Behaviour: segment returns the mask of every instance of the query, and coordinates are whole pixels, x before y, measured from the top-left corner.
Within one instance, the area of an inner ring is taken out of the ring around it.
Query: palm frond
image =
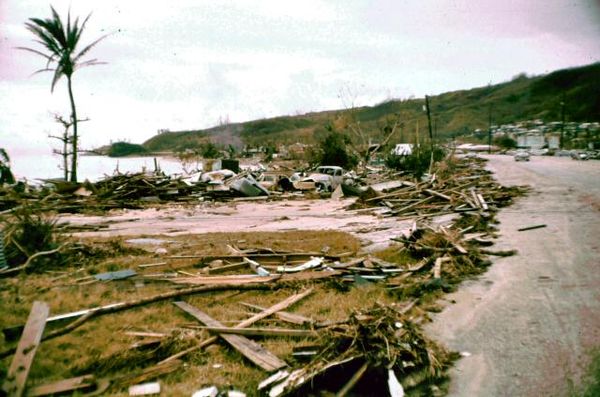
[[[52,57],[37,50],[26,47],[14,47],[17,49],[26,51],[34,53],[41,56],[45,58],[49,61],[52,61],[53,59]]]
[[[10,162],[10,158],[9,158],[8,154],[5,149],[1,148],[0,149],[0,162],[8,163]]]
[[[103,39],[110,35],[111,34],[105,34],[93,42],[91,43],[82,50],[73,58],[73,62],[77,62],[88,52]]]
[[[51,5],[51,9],[53,18],[47,21],[51,22],[51,24],[55,30],[55,36],[58,41],[64,46],[62,47],[68,48],[64,29],[62,21],[59,15]]]
[[[82,68],[90,66],[101,65],[109,64],[107,63],[109,62],[99,61],[95,60],[91,60],[76,64],[75,67],[76,70]]]
[[[76,41],[78,43],[88,21],[92,14],[91,12],[84,20],[81,26],[78,30],[78,32],[79,32],[77,36]]]
[[[51,71],[55,71],[55,69],[51,68],[42,68],[44,69],[40,69],[34,72],[30,75],[30,77],[43,72]]]
[[[55,71],[51,85],[51,91],[52,93],[56,84],[64,74],[65,76],[64,70],[60,62],[55,70]]]

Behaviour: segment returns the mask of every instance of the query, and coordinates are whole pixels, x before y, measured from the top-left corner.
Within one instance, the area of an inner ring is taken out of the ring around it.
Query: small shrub
[[[358,159],[356,156],[349,152],[348,147],[350,140],[348,136],[330,129],[330,133],[323,138],[319,143],[318,147],[313,151],[311,155],[313,162],[323,165],[330,165],[339,166],[346,169],[350,169],[354,167],[358,164]]]
[[[416,178],[419,179],[429,170],[431,161],[436,162],[441,161],[445,155],[445,151],[440,147],[435,146],[433,149],[433,156],[431,147],[416,146],[413,150],[412,154],[404,156],[398,156],[391,153],[386,159],[386,165],[390,168],[407,172],[411,174]]]
[[[25,263],[30,256],[38,252],[45,251],[50,251],[59,247],[60,243],[56,229],[56,219],[36,213],[34,209],[27,207],[23,207],[14,213],[14,217],[10,220],[5,221],[4,230],[5,246],[5,254],[9,266],[17,266]],[[51,255],[43,256],[36,258],[32,264],[33,267],[43,267],[50,264],[63,263],[61,253],[56,253]]]

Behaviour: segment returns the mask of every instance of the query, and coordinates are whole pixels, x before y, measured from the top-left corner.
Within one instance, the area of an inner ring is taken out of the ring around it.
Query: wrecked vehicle
[[[291,183],[288,176],[282,173],[278,172],[264,172],[257,178],[257,182],[263,187],[268,190],[274,190],[280,187],[284,190],[290,190]]]
[[[308,176],[293,183],[294,187],[299,190],[312,190],[314,189],[328,191],[332,191],[343,182],[344,174],[344,170],[338,166],[321,166],[316,169],[316,171],[308,175]]]

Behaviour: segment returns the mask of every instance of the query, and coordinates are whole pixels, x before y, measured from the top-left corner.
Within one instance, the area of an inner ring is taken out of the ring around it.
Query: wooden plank
[[[547,226],[546,224],[539,224],[541,225],[536,225],[525,227],[523,227],[516,230],[518,231],[525,231],[532,230],[540,228],[543,228]]]
[[[236,328],[242,328],[250,326],[252,324],[277,312],[285,309],[300,300],[307,296],[313,292],[312,288],[306,290],[301,293],[293,295],[278,303],[270,307],[243,321],[236,326]]]
[[[281,320],[290,323],[300,325],[308,325],[316,323],[313,319],[303,316],[297,314],[284,311],[277,311],[274,315]],[[242,302],[239,302],[245,306],[253,309],[263,311],[267,309],[260,306]]]
[[[433,198],[433,196],[429,196],[424,199],[418,201],[414,203],[399,209],[392,210],[391,212],[394,214],[399,214],[417,206],[425,203]]]
[[[192,329],[204,329],[212,332],[250,336],[274,336],[297,337],[312,337],[319,336],[317,332],[309,330],[279,328],[248,328],[226,327],[196,326]]]
[[[85,375],[82,376],[66,379],[43,385],[37,386],[32,388],[28,388],[26,393],[27,397],[36,397],[59,394],[70,392],[79,391],[96,387],[96,378],[92,375]]]
[[[271,353],[259,344],[250,340],[245,337],[240,335],[223,334],[219,336],[255,364],[266,371],[271,372],[287,366],[286,363]],[[179,301],[174,304],[206,325],[213,327],[224,327],[221,323],[195,307],[185,302]]]
[[[7,376],[3,384],[2,389],[9,397],[19,397],[24,394],[25,386],[30,369],[38,346],[41,340],[49,312],[49,308],[47,304],[39,301],[34,301],[32,308],[20,339],[14,356],[8,371]]]
[[[201,342],[197,345],[191,347],[187,349],[173,355],[165,359],[158,364],[160,364],[168,362],[182,357],[190,353],[201,349],[212,344],[217,340],[217,336],[213,336]],[[249,326],[248,319],[242,323],[238,324],[238,328],[241,325]],[[263,318],[262,316],[253,316],[253,321],[257,321]],[[269,309],[260,308],[262,313],[266,313]],[[288,306],[297,301],[297,300],[289,301]],[[284,307],[279,310],[286,309]]]
[[[423,191],[428,194],[434,196],[441,198],[448,201],[452,201],[452,199],[451,197],[431,189],[424,189]]]
[[[279,279],[282,275],[264,276],[253,275],[243,275],[221,276],[206,276],[188,277],[165,279],[177,284],[198,285],[230,285],[234,286],[246,284],[261,283],[268,283]]]
[[[336,397],[345,397],[362,377],[368,368],[368,362],[365,362],[348,381],[338,393],[336,393]]]
[[[227,265],[217,266],[219,267],[213,267],[208,269],[208,274],[214,274],[223,273],[229,271],[238,270],[243,269],[248,267],[248,264],[245,262],[238,262],[240,263],[235,263]]]
[[[488,210],[489,207],[488,206],[485,200],[482,195],[478,193],[477,195],[478,201],[479,201],[481,205],[483,210]]]
[[[335,270],[333,271],[306,271],[297,273],[289,274],[283,274],[279,280],[281,282],[292,282],[314,280],[335,277],[341,275],[343,272]]]
[[[245,257],[258,261],[262,263],[262,259],[278,259],[281,261],[285,256],[287,259],[298,260],[304,259],[307,260],[314,256],[320,256],[330,260],[340,260],[340,255],[324,255],[323,253],[315,252],[311,253],[307,252],[308,253],[286,253],[252,254],[248,253],[229,255],[214,255],[210,256],[204,255],[187,255],[169,256],[168,259],[201,259],[207,262],[218,259],[227,260],[241,260]]]
[[[442,262],[441,258],[437,258],[435,261],[435,263],[433,269],[433,276],[436,280],[437,279],[441,278],[441,268]]]

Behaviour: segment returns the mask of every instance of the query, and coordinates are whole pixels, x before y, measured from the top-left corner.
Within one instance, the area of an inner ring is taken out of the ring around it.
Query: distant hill
[[[430,106],[437,136],[443,138],[464,134],[478,128],[487,129],[490,113],[493,124],[505,124],[522,120],[541,119],[545,121],[561,120],[561,101],[565,102],[565,117],[567,121],[600,121],[600,62],[586,66],[561,70],[542,76],[528,77],[522,74],[509,82],[466,90],[450,92],[430,97]],[[399,117],[403,125],[396,140],[413,140],[417,124],[421,134],[426,134],[427,122],[423,109],[424,98],[403,100],[392,100],[373,106],[313,113],[299,116],[286,116],[224,125],[202,130],[167,132],[157,135],[145,142],[142,146],[151,151],[174,151],[196,148],[209,141],[218,144],[240,146],[245,145],[273,145],[298,142],[311,143],[324,133],[324,127],[329,123],[342,128],[350,122],[355,124],[360,121],[360,128],[375,139],[380,138],[382,128],[390,118]]]

